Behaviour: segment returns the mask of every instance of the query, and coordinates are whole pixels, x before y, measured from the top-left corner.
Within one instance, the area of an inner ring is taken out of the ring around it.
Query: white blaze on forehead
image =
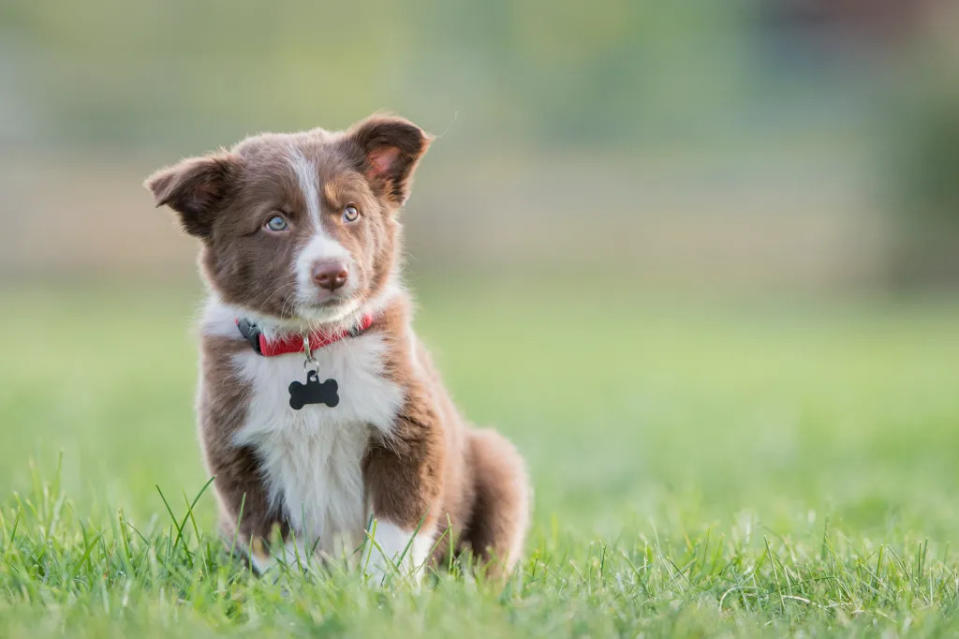
[[[306,158],[300,149],[291,144],[289,148],[288,157],[304,199],[309,217],[313,221],[314,233],[298,253],[295,267],[300,300],[308,302],[315,298],[317,288],[312,280],[312,270],[315,262],[329,260],[341,260],[349,271],[352,266],[352,257],[347,249],[327,233],[323,226],[320,205],[318,172],[315,163]]]
[[[297,178],[298,184],[304,198],[310,217],[317,228],[321,230],[320,205],[319,199],[318,176],[316,166],[313,162],[307,159],[297,147],[291,145],[289,151],[289,161]]]

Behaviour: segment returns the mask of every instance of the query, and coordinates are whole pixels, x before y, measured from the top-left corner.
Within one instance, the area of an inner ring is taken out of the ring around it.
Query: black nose
[[[338,261],[324,261],[313,262],[311,273],[314,282],[320,287],[328,290],[332,292],[341,287],[346,283],[348,276],[348,272],[346,266],[342,263]]]

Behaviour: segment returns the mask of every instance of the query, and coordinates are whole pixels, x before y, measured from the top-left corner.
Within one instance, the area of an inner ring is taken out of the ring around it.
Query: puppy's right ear
[[[179,213],[182,224],[187,232],[198,237],[204,237],[209,235],[213,219],[233,191],[239,174],[240,162],[238,157],[225,151],[212,155],[186,159],[173,166],[159,170],[148,178],[143,184],[154,194],[156,206],[167,205]]]

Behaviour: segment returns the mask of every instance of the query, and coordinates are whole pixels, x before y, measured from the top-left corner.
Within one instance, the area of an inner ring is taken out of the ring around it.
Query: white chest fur
[[[251,351],[233,356],[238,373],[252,387],[245,425],[234,436],[237,445],[252,445],[258,452],[273,504],[283,509],[299,541],[322,552],[333,554],[353,549],[362,541],[367,511],[361,464],[371,433],[376,430],[387,434],[403,401],[402,389],[384,375],[384,343],[381,335],[372,332],[334,343],[315,352],[320,382],[330,378],[337,380],[339,403],[334,407],[318,404],[307,405],[298,410],[290,408],[288,387],[292,381],[306,382],[303,356],[295,354],[264,358]]]

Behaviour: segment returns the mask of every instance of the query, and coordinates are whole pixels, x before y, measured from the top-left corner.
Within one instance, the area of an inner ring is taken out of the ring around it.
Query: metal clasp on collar
[[[303,349],[305,357],[304,368],[310,368],[317,369],[318,367],[318,361],[313,357],[310,345],[309,333],[305,333],[302,335],[303,341]]]

